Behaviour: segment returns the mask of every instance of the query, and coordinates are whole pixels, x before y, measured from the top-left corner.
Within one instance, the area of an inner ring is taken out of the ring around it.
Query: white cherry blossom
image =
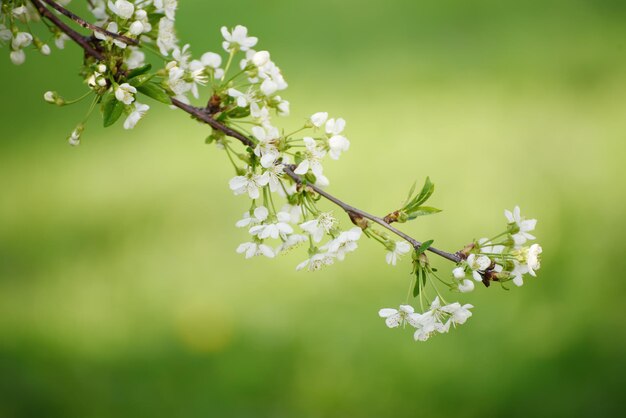
[[[253,171],[248,171],[245,176],[237,176],[233,178],[229,181],[229,188],[233,191],[235,195],[239,195],[247,193],[251,199],[257,199],[260,195],[259,188],[263,186],[261,176],[252,172]]]
[[[394,242],[394,249],[387,252],[386,257],[386,262],[391,265],[395,266],[398,260],[401,256],[406,254],[410,252],[412,247],[408,242],[404,241]]]
[[[130,105],[135,99],[134,94],[137,94],[137,89],[128,83],[124,83],[120,85],[115,89],[115,95],[116,99],[122,102],[127,105]]]
[[[148,105],[135,102],[132,112],[126,118],[123,125],[124,129],[132,129],[145,114],[149,110],[150,106]]]
[[[274,250],[269,246],[265,244],[254,242],[247,242],[239,245],[236,252],[241,254],[244,253],[246,259],[256,256],[260,256],[262,255],[269,258],[274,258],[275,254]]]
[[[316,271],[320,269],[325,266],[333,264],[335,260],[335,255],[330,253],[318,253],[313,255],[308,259],[299,264],[296,268],[297,271],[305,269],[309,271]]]
[[[534,240],[535,236],[529,233],[529,232],[534,230],[536,225],[537,221],[536,219],[526,219],[521,217],[520,210],[519,206],[515,206],[513,212],[505,209],[505,216],[510,224],[513,224],[519,231],[512,235],[516,245],[522,245],[528,240]]]
[[[381,318],[385,318],[385,322],[388,328],[393,328],[398,327],[406,322],[415,327],[418,326],[417,318],[418,319],[420,314],[416,314],[413,307],[409,305],[400,305],[398,309],[388,308],[384,308],[378,311]]]
[[[123,19],[129,19],[133,16],[135,8],[134,4],[128,1],[124,0],[118,0],[114,3],[109,0],[108,5],[109,9],[115,14]]]
[[[222,27],[221,32],[225,40],[222,44],[223,48],[228,52],[240,50],[242,51],[246,51],[256,45],[258,38],[254,37],[249,37],[247,28],[238,24],[234,29],[230,32],[227,27]]]

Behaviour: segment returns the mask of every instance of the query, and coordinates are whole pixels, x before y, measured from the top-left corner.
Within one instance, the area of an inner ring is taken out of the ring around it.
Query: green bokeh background
[[[233,251],[247,236],[233,225],[246,209],[246,198],[233,196],[226,185],[233,172],[222,152],[203,143],[208,128],[150,101],[153,109],[133,132],[117,126],[104,130],[96,118],[87,126],[81,147],[71,149],[64,140],[84,113],[86,104],[58,109],[43,103],[42,93],[51,89],[73,98],[85,90],[78,77],[80,51],[73,45],[46,58],[30,53],[23,67],[12,66],[4,47],[0,67],[0,417],[448,417],[617,416],[623,414],[626,365],[624,247],[626,188],[626,3],[620,0],[506,1],[265,1],[211,2],[182,0],[177,21],[180,35],[197,54],[219,48],[219,26],[245,24],[281,67],[290,85],[284,96],[292,102],[292,116],[280,126],[295,127],[309,114],[321,110],[346,118],[352,148],[340,161],[327,163],[331,192],[371,212],[384,214],[400,203],[412,181],[429,175],[438,186],[433,201],[444,213],[403,226],[410,234],[452,251],[474,238],[497,233],[504,225],[503,209],[519,204],[525,214],[539,219],[537,234],[545,251],[539,277],[506,293],[497,286],[450,298],[476,305],[471,321],[449,334],[416,344],[407,330],[387,330],[376,311],[404,300],[410,267],[408,259],[395,268],[385,265],[383,250],[367,240],[345,262],[311,275],[293,271],[305,252],[278,258],[245,260]],[[449,271],[451,264],[436,259],[436,266]]]

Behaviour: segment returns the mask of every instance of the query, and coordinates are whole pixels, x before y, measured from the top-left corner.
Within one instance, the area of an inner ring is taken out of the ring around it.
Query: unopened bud
[[[108,70],[107,69],[106,65],[102,64],[99,64],[96,68],[98,72],[103,74],[104,73]]]
[[[79,124],[72,132],[70,136],[68,138],[68,143],[73,146],[78,146],[80,143],[80,137],[85,127],[81,124]]]
[[[63,98],[59,96],[57,92],[49,91],[48,91],[44,93],[44,100],[49,103],[54,104],[61,106],[65,104],[65,102]]]
[[[51,50],[49,46],[50,45],[44,44],[40,46],[40,52],[44,55],[50,55],[51,51]]]
[[[252,62],[258,67],[261,67],[268,63],[270,59],[270,55],[268,51],[257,51],[252,58]]]

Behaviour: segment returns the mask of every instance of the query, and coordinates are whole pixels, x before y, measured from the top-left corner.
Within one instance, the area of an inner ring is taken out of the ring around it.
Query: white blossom
[[[269,246],[265,244],[254,242],[247,242],[239,245],[236,252],[241,254],[245,252],[245,257],[246,259],[250,258],[254,256],[260,256],[262,255],[272,259],[275,255],[274,250]]]
[[[132,70],[133,69],[138,68],[144,65],[145,61],[145,55],[142,51],[135,47],[130,47],[130,53],[125,62],[128,68]]]
[[[317,112],[310,117],[310,120],[313,125],[318,128],[325,124],[328,118],[328,113],[326,112]]]
[[[15,50],[18,50],[27,47],[31,44],[33,40],[33,36],[30,33],[26,32],[18,32],[12,39],[11,43],[11,47]]]
[[[149,110],[150,106],[148,105],[135,102],[133,108],[132,112],[126,118],[123,125],[124,129],[133,129],[138,122],[145,114]]]
[[[281,187],[280,182],[280,178],[284,172],[284,165],[280,164],[275,164],[265,169],[260,177],[260,184],[269,186],[271,192],[277,192]]]
[[[414,327],[418,326],[417,318],[418,319],[420,314],[416,314],[413,307],[409,305],[400,305],[398,309],[388,308],[384,308],[379,310],[379,315],[381,318],[385,318],[385,322],[388,328],[395,328],[403,325],[405,321]]]
[[[125,0],[118,0],[114,3],[109,0],[108,5],[109,9],[115,14],[125,20],[129,19],[133,16],[135,7],[133,3]]]
[[[267,64],[270,60],[270,55],[268,51],[259,51],[254,53],[252,60],[253,64],[258,67],[261,67]]]
[[[345,127],[345,120],[342,118],[335,119],[333,118],[327,121],[325,126],[326,130],[326,134],[327,133],[331,135],[338,135],[342,133]]]
[[[330,232],[331,229],[336,225],[337,221],[330,212],[326,212],[320,214],[316,219],[305,222],[299,225],[302,229],[310,234],[314,242],[319,243],[322,239],[325,234]]]
[[[458,290],[463,293],[467,293],[473,291],[475,287],[474,283],[472,280],[468,279],[462,279],[458,285]]]
[[[264,221],[268,218],[269,212],[267,208],[263,206],[258,206],[260,207],[255,208],[253,212],[253,216],[252,217],[249,211],[243,214],[243,218],[236,223],[236,227],[245,227],[255,225]]]
[[[112,38],[107,35],[95,30],[94,35],[97,39],[105,41],[111,41],[115,45],[122,49],[126,48],[126,44],[118,39]],[[117,34],[118,32],[118,26],[116,22],[110,22],[105,29],[109,32]]]
[[[167,17],[169,19],[173,21],[175,20],[175,15],[178,4],[178,0],[154,0],[154,6],[156,7],[156,11],[160,13],[164,13]]]
[[[261,239],[271,238],[276,239],[280,237],[285,240],[289,234],[293,233],[293,228],[288,223],[290,219],[290,214],[283,212],[278,212],[276,215],[276,222],[252,226],[249,230],[250,234],[258,236]]]
[[[178,41],[175,33],[174,26],[174,21],[166,17],[164,17],[159,20],[159,24],[157,40],[157,44],[162,54],[167,56],[169,52],[175,48]]]
[[[59,49],[64,49],[66,41],[70,40],[69,36],[68,36],[64,33],[59,33],[55,38],[54,42],[55,42],[56,47]]]
[[[282,244],[277,247],[276,254],[285,252],[295,248],[308,241],[308,239],[305,235],[297,234],[290,234]]]
[[[203,65],[216,69],[220,67],[222,62],[222,58],[220,55],[213,52],[205,52],[201,57],[201,61]]]
[[[305,175],[310,170],[315,175],[318,182],[322,185],[328,185],[328,179],[323,174],[323,168],[320,160],[325,156],[326,152],[318,147],[314,139],[310,137],[304,137],[303,140],[306,147],[306,151],[304,154],[304,158],[294,171],[296,174]]]
[[[281,209],[282,213],[283,212],[289,213],[290,217],[289,223],[295,224],[299,223],[302,215],[302,207],[298,205],[285,204]]]
[[[460,266],[453,269],[453,275],[455,279],[461,279],[465,278],[466,274],[465,273],[465,269],[462,267]]]
[[[482,255],[470,254],[466,260],[468,265],[472,271],[473,279],[479,282],[483,280],[479,272],[482,271],[484,272],[491,264],[491,260],[488,256]]]
[[[131,104],[135,100],[134,95],[137,91],[137,89],[128,83],[124,83],[120,85],[115,89],[115,95],[116,99],[122,102],[127,105]]]
[[[222,44],[223,48],[228,52],[240,50],[242,51],[246,51],[256,45],[258,38],[254,37],[248,37],[247,28],[238,24],[230,33],[227,27],[222,27],[221,32],[225,40]]]
[[[465,323],[468,318],[472,316],[472,313],[469,309],[473,308],[474,306],[470,304],[461,305],[460,303],[454,301],[454,303],[441,307],[441,311],[449,313],[451,315],[450,320],[455,324],[461,325]]]
[[[229,183],[230,188],[234,193],[236,195],[247,193],[251,199],[256,199],[260,196],[259,187],[263,186],[261,176],[250,171],[244,176],[237,176],[231,179]]]
[[[0,41],[4,42],[8,42],[12,38],[12,34],[11,30],[7,28],[4,24],[0,23]]]
[[[538,244],[532,244],[528,250],[526,260],[526,264],[529,272],[532,276],[536,276],[535,270],[538,270],[540,267],[540,263],[539,256],[542,252],[542,247]]]
[[[329,140],[328,145],[329,143],[329,155],[333,160],[338,160],[342,152],[348,151],[349,147],[350,147],[350,143],[347,138],[341,135],[333,135]]]
[[[360,238],[362,234],[362,229],[358,227],[354,227],[349,230],[340,233],[339,236],[321,247],[321,249],[333,254],[340,260],[344,259],[347,253],[355,251],[358,246],[357,242]]]
[[[334,254],[328,253],[318,253],[313,255],[308,259],[299,264],[296,268],[297,271],[302,270],[306,268],[309,271],[316,271],[320,269],[325,266],[330,265],[334,263],[335,258]]]
[[[394,249],[387,252],[386,257],[386,262],[391,265],[395,266],[398,260],[401,256],[406,254],[411,251],[411,246],[408,242],[404,241],[394,242]]]
[[[246,93],[241,92],[233,88],[229,88],[227,92],[229,96],[235,98],[238,106],[243,108],[248,107],[249,103],[254,102],[254,96],[251,90]]]
[[[529,232],[534,230],[537,222],[536,218],[527,220],[521,217],[520,210],[519,206],[515,206],[513,212],[505,209],[505,216],[510,224],[514,225],[518,231],[512,235],[516,245],[522,245],[528,240],[534,240],[536,237],[529,233]]]
[[[25,52],[21,49],[20,50],[12,51],[10,53],[10,58],[13,64],[16,65],[20,65],[24,63],[26,58]]]

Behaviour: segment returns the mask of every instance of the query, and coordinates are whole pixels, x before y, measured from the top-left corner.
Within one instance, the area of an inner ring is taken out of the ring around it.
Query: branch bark
[[[356,224],[355,218],[365,218],[383,227],[411,244],[414,248],[418,248],[422,243],[394,227],[383,219],[352,206],[314,185],[305,182],[303,178],[294,172],[295,166],[285,166],[284,173],[299,184],[304,184],[326,199],[343,209]],[[230,137],[237,139],[245,146],[254,147],[255,143],[244,134],[225,125],[213,118],[207,109],[195,107],[184,103],[171,97],[172,104],[195,118]],[[48,4],[55,4],[54,8],[67,16],[74,15],[57,4],[48,0],[31,0],[40,13],[81,46],[86,53],[99,60],[105,59],[101,53],[97,51],[79,34],[71,29],[50,12],[40,1],[44,1]],[[427,250],[453,262],[457,263],[462,260],[461,252],[449,253],[431,246]],[[76,16],[73,20],[80,24],[83,20]]]
[[[72,29],[64,23],[48,9],[44,5],[40,0],[30,0],[42,17],[47,19],[56,26],[81,47],[83,48],[84,52],[100,61],[105,60],[105,57],[91,45],[85,37]]]
[[[111,32],[107,30],[96,25],[94,25],[84,20],[70,11],[66,9],[54,1],[50,0],[41,0],[56,10],[60,13],[69,18],[84,28],[94,31],[96,31],[121,41],[127,44],[133,45],[137,45],[140,43],[135,39],[129,38],[129,37]]]

